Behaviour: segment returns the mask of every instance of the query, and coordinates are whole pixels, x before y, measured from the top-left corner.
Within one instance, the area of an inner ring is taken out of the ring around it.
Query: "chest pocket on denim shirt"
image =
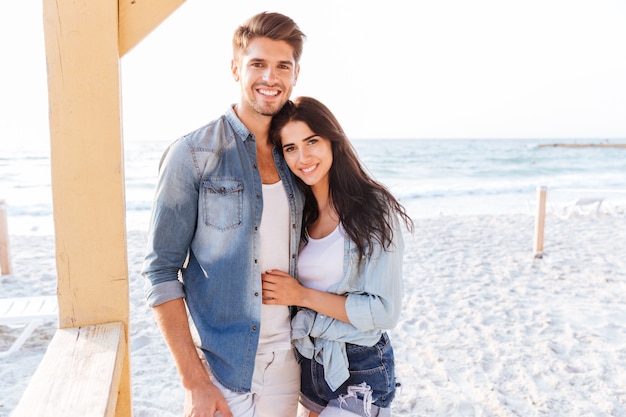
[[[206,225],[222,230],[232,229],[241,225],[242,221],[243,197],[243,181],[235,179],[213,178],[203,179],[202,187],[204,210],[204,220]]]

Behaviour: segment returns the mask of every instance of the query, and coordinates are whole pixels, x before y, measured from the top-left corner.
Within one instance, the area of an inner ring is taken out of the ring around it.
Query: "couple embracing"
[[[172,143],[162,157],[152,214],[147,252],[142,273],[146,279],[146,297],[175,362],[185,393],[185,417],[296,417],[298,402],[313,416],[388,416],[396,387],[393,352],[386,330],[394,327],[401,312],[403,244],[401,222],[412,231],[412,221],[391,193],[367,174],[336,118],[324,104],[308,96],[289,100],[298,75],[305,36],[291,18],[275,12],[257,14],[236,29],[233,38],[232,76],[240,86],[240,99],[220,117]]]

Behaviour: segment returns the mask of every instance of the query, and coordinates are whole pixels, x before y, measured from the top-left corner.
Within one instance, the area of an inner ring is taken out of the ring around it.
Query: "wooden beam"
[[[124,339],[128,341],[129,297],[125,218],[124,173],[121,120],[118,37],[118,0],[43,0],[44,28],[47,61],[53,204],[58,284],[57,289],[59,304],[59,327],[64,328],[76,327],[109,322],[122,322],[125,326]],[[120,417],[132,415],[131,403],[129,351],[126,347],[116,415]]]
[[[186,0],[119,0],[119,53],[121,58],[153,30]]]
[[[62,329],[57,330],[43,358],[12,415],[14,417],[69,417],[73,416],[88,417],[114,417],[116,409],[116,404],[126,348],[126,338],[124,334],[124,323],[116,322],[83,327]]]

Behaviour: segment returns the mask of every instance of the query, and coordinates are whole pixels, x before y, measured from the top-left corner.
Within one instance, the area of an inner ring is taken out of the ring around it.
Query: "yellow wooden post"
[[[547,186],[537,186],[537,211],[535,227],[534,254],[534,258],[542,258],[543,256],[544,230],[545,222],[545,211]]]
[[[123,323],[123,363],[115,407],[115,417],[132,416],[129,350],[129,296],[125,217],[124,171],[120,91],[120,57],[134,46],[185,0],[154,0],[147,2],[135,0],[43,0],[44,29],[47,59],[53,202],[58,282],[59,325],[62,329],[116,322]]]
[[[43,8],[48,77],[52,180],[60,327],[65,328],[112,322],[122,322],[125,326],[126,351],[118,395],[116,417],[132,416],[129,353],[128,347],[129,297],[125,219],[124,172],[121,119],[118,37],[118,0],[99,1],[85,0],[44,0]]]

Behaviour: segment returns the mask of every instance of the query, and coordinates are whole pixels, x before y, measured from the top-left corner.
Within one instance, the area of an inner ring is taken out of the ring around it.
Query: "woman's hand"
[[[270,305],[301,305],[302,300],[305,289],[297,280],[287,273],[277,270],[269,270],[262,274],[262,289],[263,303]]]
[[[346,301],[346,296],[334,294],[305,287],[289,274],[278,270],[269,270],[262,274],[262,287],[263,303],[270,305],[282,305],[306,307],[324,315],[328,316],[347,323],[350,323],[345,307]]]

